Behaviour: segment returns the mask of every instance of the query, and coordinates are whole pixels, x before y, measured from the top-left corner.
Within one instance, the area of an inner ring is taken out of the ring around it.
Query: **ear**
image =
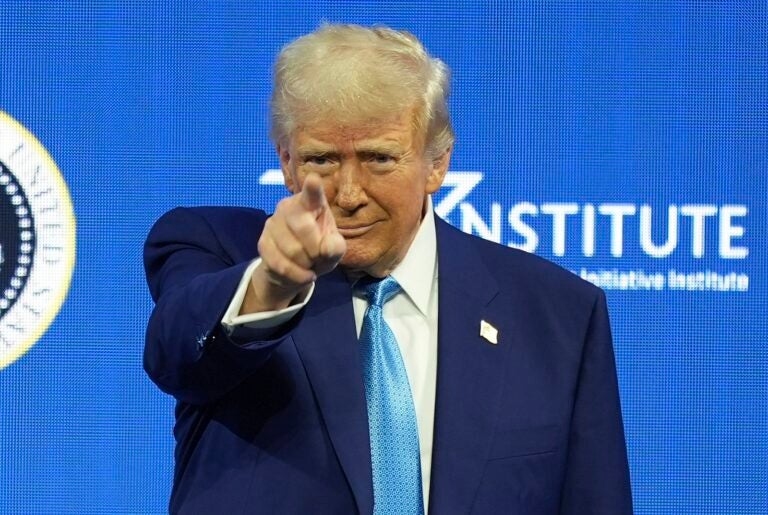
[[[279,157],[281,169],[286,187],[290,192],[295,194],[297,191],[297,181],[295,176],[288,145],[285,143],[278,143],[277,148],[277,152]]]
[[[452,146],[446,149],[439,155],[431,160],[429,164],[430,168],[426,183],[426,193],[430,194],[436,192],[441,187],[448,169],[452,152]]]

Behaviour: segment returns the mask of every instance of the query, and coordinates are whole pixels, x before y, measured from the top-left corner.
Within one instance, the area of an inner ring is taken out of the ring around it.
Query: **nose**
[[[349,213],[353,212],[365,205],[368,201],[364,186],[364,172],[358,160],[354,159],[342,163],[342,165],[337,172],[337,185],[334,203],[342,210]]]

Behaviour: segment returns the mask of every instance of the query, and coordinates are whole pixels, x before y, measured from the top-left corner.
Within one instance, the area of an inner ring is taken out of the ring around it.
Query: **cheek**
[[[410,166],[404,169],[390,175],[381,177],[383,183],[379,187],[381,203],[385,203],[389,206],[389,210],[408,211],[408,209],[423,201],[426,193],[426,178],[421,168]]]
[[[423,209],[424,195],[409,194],[409,195],[401,195],[398,199],[397,205],[393,207],[391,213],[393,222],[388,235],[391,241],[391,245],[396,246],[402,245],[409,241],[420,225]]]

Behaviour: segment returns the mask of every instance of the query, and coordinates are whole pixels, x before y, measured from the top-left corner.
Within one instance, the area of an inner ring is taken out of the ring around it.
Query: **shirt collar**
[[[422,314],[428,316],[429,303],[435,274],[436,254],[436,235],[432,201],[428,194],[426,211],[416,235],[404,258],[391,274]]]

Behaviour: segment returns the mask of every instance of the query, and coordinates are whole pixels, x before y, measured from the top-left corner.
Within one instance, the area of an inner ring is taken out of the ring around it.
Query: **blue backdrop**
[[[1,0],[0,5],[0,112],[0,138],[8,138],[15,119],[40,141],[59,168],[70,193],[77,225],[75,266],[69,294],[49,329],[16,359],[7,358],[0,373],[0,513],[149,513],[165,511],[172,475],[173,402],[152,385],[141,369],[143,334],[151,303],[142,278],[141,245],[150,226],[163,212],[177,205],[234,204],[271,208],[284,193],[272,171],[278,163],[267,137],[271,65],[281,45],[326,21],[385,24],[412,31],[453,69],[452,110],[458,139],[448,182],[436,199],[440,213],[459,228],[545,256],[606,288],[611,309],[636,513],[768,513],[768,299],[766,245],[768,210],[768,10],[765,2],[483,2],[479,1],[239,2],[20,2]],[[24,184],[32,184],[31,172],[0,143],[0,162]],[[15,219],[5,214],[0,226],[14,238]],[[0,325],[0,349],[15,345]],[[42,212],[35,212],[36,230],[42,231]]]

